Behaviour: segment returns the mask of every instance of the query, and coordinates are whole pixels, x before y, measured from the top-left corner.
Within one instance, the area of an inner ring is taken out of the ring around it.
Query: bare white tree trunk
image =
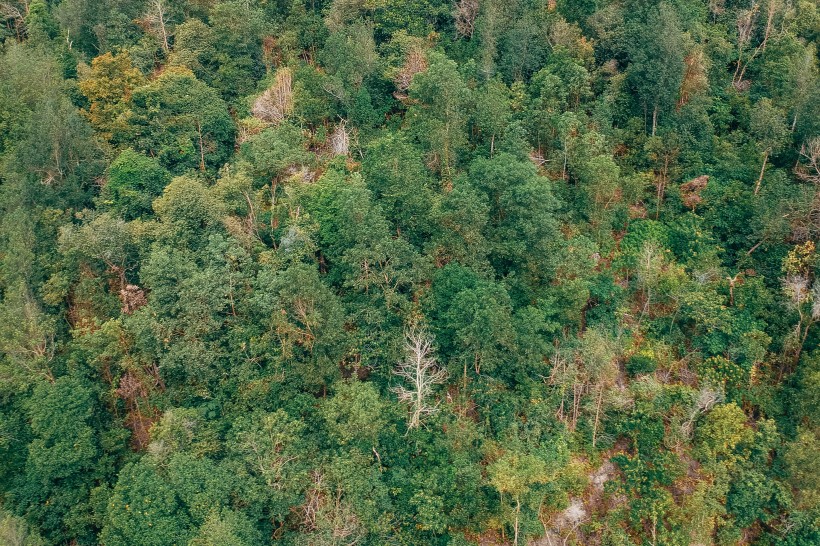
[[[521,505],[520,503],[520,499],[517,495],[516,500],[516,512],[514,526],[514,546],[517,546],[519,542],[519,522]]]
[[[154,15],[159,32],[160,38],[161,36],[163,50],[167,53],[169,50],[169,37],[166,25],[167,17],[162,0],[155,0],[153,3]]]
[[[170,50],[170,33],[168,27],[169,19],[165,7],[164,0],[152,0],[149,5],[148,12],[143,15],[141,19],[135,21],[143,27],[145,31],[153,35],[160,41],[163,51],[167,54]]]
[[[769,156],[769,151],[767,150],[764,154],[764,158],[762,166],[759,177],[755,186],[754,195],[758,195],[760,190],[761,185],[764,177],[767,164]]]

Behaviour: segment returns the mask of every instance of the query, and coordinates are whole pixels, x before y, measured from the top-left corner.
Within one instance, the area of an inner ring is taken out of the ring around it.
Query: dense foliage
[[[141,546],[577,544],[644,545],[820,545],[820,80],[818,76],[819,3],[809,0],[1,0],[0,16],[0,544]]]

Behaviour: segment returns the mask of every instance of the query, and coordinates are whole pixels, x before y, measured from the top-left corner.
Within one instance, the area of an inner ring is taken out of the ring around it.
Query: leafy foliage
[[[820,447],[820,149],[817,3],[809,1],[479,0],[265,0],[7,0],[0,7],[0,543],[27,545],[315,545],[620,544],[818,544],[820,481],[815,467]]]

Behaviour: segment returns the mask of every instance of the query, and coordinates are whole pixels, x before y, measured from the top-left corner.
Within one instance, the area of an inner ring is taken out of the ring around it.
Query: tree
[[[25,17],[25,22],[28,39],[36,43],[45,43],[49,40],[55,38],[59,30],[58,26],[51,13],[45,0],[32,0],[27,7],[27,13]]]
[[[203,56],[210,69],[210,79],[206,79],[207,83],[217,89],[228,102],[235,103],[241,97],[247,96],[255,90],[256,84],[266,71],[262,56],[262,40],[266,30],[266,24],[263,11],[251,3],[240,0],[230,0],[215,4],[210,10],[209,20],[212,32],[214,56]]]
[[[450,262],[461,264],[479,271],[489,271],[490,267],[487,257],[490,251],[490,246],[486,239],[486,227],[489,221],[490,208],[486,195],[475,189],[465,177],[459,177],[453,183],[453,188],[434,203],[430,213],[435,229],[432,239],[428,244],[429,252],[438,265],[443,266]]]
[[[758,196],[765,173],[767,163],[771,154],[776,152],[785,144],[789,133],[783,116],[780,110],[773,105],[770,99],[764,98],[757,103],[751,112],[750,131],[755,140],[760,151],[763,156],[763,161],[759,176],[755,185],[754,194]]]
[[[210,62],[216,55],[214,34],[213,29],[200,19],[193,18],[187,20],[176,26],[174,36],[174,46],[168,60],[170,66],[183,67],[188,69],[195,74],[196,78],[206,83],[212,79],[212,74]]]
[[[466,125],[467,119],[465,112],[470,93],[458,72],[456,63],[441,56],[431,55],[429,69],[415,76],[409,90],[410,97],[418,102],[409,109],[407,115],[411,132],[422,144],[428,153],[428,164],[431,165],[447,179],[451,178],[458,161],[460,153],[466,145]]]
[[[132,65],[131,59],[127,51],[116,55],[106,53],[93,59],[90,67],[82,64],[79,69],[79,88],[90,104],[86,114],[91,124],[105,140],[112,141],[114,134],[122,132],[127,127],[132,95],[134,90],[144,85],[146,80],[142,73]]]
[[[375,451],[379,444],[379,439],[386,431],[388,423],[387,403],[381,399],[375,387],[370,383],[355,381],[338,382],[335,394],[323,402],[320,412],[328,429],[329,436],[335,444],[344,449],[357,449],[364,454]]]
[[[444,361],[448,362],[453,375],[463,372],[463,383],[466,387],[469,368],[477,376],[482,373],[503,375],[513,373],[517,362],[511,362],[511,353],[514,349],[514,333],[512,329],[512,304],[508,293],[503,285],[490,281],[479,280],[472,271],[458,265],[450,264],[437,272],[433,279],[433,288],[427,301],[431,323],[444,356]]]
[[[486,140],[489,136],[490,154],[491,158],[495,152],[496,139],[501,137],[511,121],[512,115],[510,104],[510,90],[499,79],[494,79],[487,82],[482,90],[475,92],[476,109],[474,117],[476,127]]]
[[[712,463],[723,461],[728,465],[733,465],[736,461],[734,450],[739,443],[750,436],[746,424],[747,418],[741,409],[734,403],[715,406],[706,416],[703,423],[696,430],[696,444],[698,448],[698,452],[705,461]]]
[[[820,514],[820,484],[815,473],[811,472],[813,461],[820,453],[820,438],[817,429],[806,428],[800,427],[795,440],[787,444],[784,460],[789,472],[788,481],[796,492],[795,498],[798,509],[805,511],[811,527],[811,523],[816,523],[818,514]]]
[[[684,72],[684,60],[685,50],[679,18],[673,6],[666,2],[662,2],[656,6],[634,2],[627,28],[629,38],[627,47],[630,63],[627,73],[627,80],[635,91],[644,111],[644,118],[651,115],[651,135],[655,136],[660,116],[670,111],[676,103]]]
[[[196,536],[189,541],[189,546],[250,546],[262,542],[261,534],[247,517],[240,512],[224,509],[220,511],[213,510],[199,530]]]
[[[747,69],[754,60],[765,51],[770,38],[775,30],[776,18],[785,6],[782,0],[767,0],[764,15],[763,28],[759,29],[759,17],[761,13],[761,3],[753,2],[749,9],[737,11],[737,45],[738,51],[735,71],[732,80],[733,85],[740,87]],[[759,42],[752,51],[748,51],[755,38],[759,38]],[[744,59],[745,54],[749,55]]]
[[[147,28],[150,33],[154,35],[159,42],[163,50],[166,54],[169,52],[171,39],[173,32],[170,23],[169,17],[164,0],[150,0],[147,6],[148,10],[143,16],[141,21]]]
[[[599,427],[602,420],[602,414],[605,410],[604,403],[604,397],[607,390],[616,380],[618,375],[617,360],[619,356],[619,340],[613,338],[597,329],[589,329],[584,334],[579,353],[584,365],[585,373],[596,392],[594,404],[594,414],[592,428],[592,447],[595,448],[597,442]]]
[[[815,244],[811,241],[795,246],[787,255],[783,263],[783,289],[788,299],[788,306],[797,311],[798,321],[792,339],[788,340],[794,352],[794,366],[798,363],[810,330],[816,321],[820,321],[820,281],[816,280],[812,281],[813,276],[812,265],[817,261]]]
[[[320,55],[320,59],[330,75],[331,79],[325,91],[345,105],[352,106],[353,99],[367,78],[377,70],[379,59],[371,30],[361,23],[354,23],[343,28],[329,36]]]
[[[400,362],[394,371],[395,375],[405,380],[410,387],[401,385],[393,388],[400,401],[405,403],[410,407],[411,415],[408,425],[409,430],[419,427],[423,418],[436,412],[438,406],[431,400],[434,386],[445,382],[447,377],[446,369],[439,368],[436,360],[432,356],[432,342],[428,332],[415,326],[405,333],[405,348],[406,356],[404,361]]]
[[[247,161],[247,171],[262,182],[271,184],[273,197],[278,199],[277,190],[280,182],[289,175],[310,163],[311,157],[307,152],[305,138],[301,129],[289,123],[283,123],[277,126],[265,129],[260,133],[249,138],[241,147],[241,158]]]
[[[430,217],[431,207],[437,200],[433,190],[434,182],[425,167],[421,152],[409,142],[405,135],[400,133],[396,135],[392,134],[372,141],[369,145],[362,163],[362,172],[365,184],[372,193],[374,200],[380,204],[386,219],[393,224],[395,232],[405,238],[417,247],[421,247],[429,238],[429,234],[435,224]]]
[[[260,340],[260,350],[275,356],[285,371],[286,377],[291,376],[306,388],[325,387],[338,377],[340,361],[344,358],[348,347],[347,337],[343,331],[344,319],[344,310],[337,295],[322,282],[316,267],[296,261],[284,270],[277,270],[267,267],[262,269],[256,278],[256,290],[252,301],[265,332]]]
[[[19,511],[26,513],[28,520],[35,523],[49,541],[56,543],[75,538],[89,542],[94,535],[92,520],[91,490],[111,472],[111,461],[104,458],[100,444],[101,424],[98,420],[95,388],[78,376],[63,376],[52,383],[44,382],[36,386],[27,408],[33,436],[28,446],[25,474],[18,477],[18,483],[11,498]]]
[[[176,177],[164,189],[162,195],[154,201],[153,206],[157,216],[161,223],[160,233],[168,242],[177,244],[183,247],[202,247],[206,241],[209,233],[218,230],[222,212],[220,205],[198,179],[188,177]]]
[[[539,175],[534,165],[505,152],[488,159],[478,158],[470,166],[469,176],[474,187],[484,193],[490,206],[488,223],[484,233],[490,245],[490,260],[499,276],[503,276],[514,270],[520,274],[525,282],[537,283],[540,277],[549,270],[549,256],[554,250],[556,223],[553,213],[559,204],[552,194],[552,186],[546,178]]]
[[[44,546],[45,543],[42,537],[34,530],[30,528],[22,518],[16,517],[5,511],[0,511],[0,538],[7,546]]]
[[[200,81],[188,69],[170,68],[155,80],[135,90],[132,96],[132,114],[126,129],[115,136],[123,142],[130,143],[134,148],[158,159],[163,166],[173,173],[180,174],[189,169],[197,168],[201,171],[219,168],[228,158],[233,147],[235,132],[234,124],[229,115],[225,104],[215,91]]]
[[[313,448],[303,440],[304,426],[290,418],[282,409],[272,413],[257,412],[237,421],[232,429],[228,445],[230,456],[230,467],[239,477],[243,496],[246,501],[264,506],[265,511],[276,521],[283,522],[291,509],[301,501],[303,493],[309,482],[307,453]],[[216,526],[213,513],[208,516],[205,525]]]
[[[152,202],[161,195],[166,186],[171,182],[171,174],[160,165],[157,160],[134,151],[130,149],[126,149],[113,161],[109,168],[107,183],[103,190],[104,198],[110,199],[111,207],[114,212],[126,220],[131,220],[150,215],[152,211]]]
[[[44,313],[42,308],[27,286],[18,284],[5,287],[3,300],[0,304],[0,350],[4,356],[0,363],[0,376],[3,382],[12,385],[29,385],[39,379],[54,380],[54,359],[56,352],[56,325],[53,318]]]
[[[149,457],[143,457],[137,461],[126,465],[118,473],[119,478],[111,493],[103,526],[100,536],[101,541],[112,546],[128,545],[141,546],[157,546],[161,544],[185,544],[192,535],[191,521],[172,485],[163,479]]]
[[[533,454],[507,450],[495,461],[488,466],[489,483],[501,494],[503,500],[503,495],[510,495],[514,503],[513,529],[514,533],[513,544],[517,546],[519,542],[519,527],[523,497],[528,494],[533,486],[539,484],[544,484],[550,481],[552,477],[546,462]]]

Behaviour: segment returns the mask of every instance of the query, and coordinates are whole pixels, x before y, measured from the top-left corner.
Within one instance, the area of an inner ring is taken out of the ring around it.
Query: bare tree
[[[784,290],[789,298],[788,303],[797,311],[799,319],[793,334],[794,366],[798,363],[804,346],[812,326],[820,320],[820,280],[815,281],[812,286],[807,276],[799,275],[791,275],[783,280]]]
[[[293,111],[294,103],[292,85],[292,70],[288,67],[282,67],[276,73],[274,83],[261,95],[255,101],[252,108],[252,114],[257,118],[263,121],[277,125],[283,122]]]
[[[760,6],[759,2],[754,2],[749,10],[740,11],[737,21],[738,40],[737,38],[738,54],[736,68],[732,83],[739,89],[743,89],[743,80],[746,70],[754,59],[765,51],[769,40],[774,30],[776,16],[782,11],[783,5],[782,0],[768,0],[765,11],[765,22],[761,41],[744,61],[743,57],[744,49],[750,44],[755,32],[760,11]]]
[[[801,180],[812,183],[820,187],[820,137],[815,137],[804,143],[801,148],[799,160],[798,164],[795,170],[797,175]]]
[[[348,155],[350,151],[350,134],[346,128],[346,121],[342,120],[330,135],[328,140],[328,144],[330,151],[333,155]]]
[[[408,428],[417,428],[421,423],[422,418],[436,412],[438,408],[438,403],[431,400],[434,385],[445,383],[448,374],[446,370],[439,367],[433,355],[432,337],[426,330],[413,326],[405,335],[405,359],[394,369],[394,374],[405,380],[408,386],[398,386],[393,389],[397,394],[400,401],[409,405],[411,413]]]
[[[456,3],[454,15],[456,31],[461,36],[472,38],[475,31],[475,24],[479,13],[480,7],[478,0],[461,0]]]
[[[23,11],[12,3],[10,2],[0,2],[0,20],[3,20],[10,29],[13,25],[18,42],[22,41],[25,30],[25,17],[28,13],[28,5],[26,2],[23,7]]]
[[[691,437],[695,423],[700,415],[704,414],[710,411],[714,406],[723,402],[725,397],[723,390],[708,384],[704,384],[700,389],[697,396],[690,409],[688,418],[681,426],[681,431],[686,438]]]
[[[412,47],[408,52],[404,64],[397,72],[393,80],[399,93],[403,94],[408,90],[412,82],[414,76],[419,73],[426,71],[429,65],[428,60],[424,51],[421,47]]]
[[[169,41],[170,35],[168,27],[169,19],[165,6],[164,0],[151,0],[148,5],[149,10],[138,22],[149,32],[159,39],[164,52],[168,53],[170,49],[170,43]]]

